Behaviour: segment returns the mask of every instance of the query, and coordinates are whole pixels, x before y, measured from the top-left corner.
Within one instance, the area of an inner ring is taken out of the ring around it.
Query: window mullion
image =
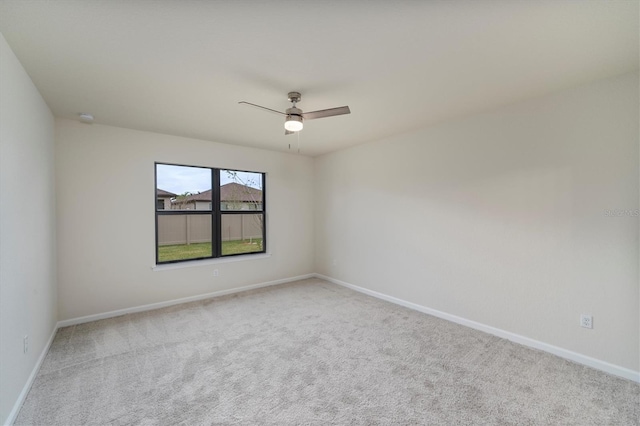
[[[220,200],[220,169],[212,169],[212,207],[212,247],[214,247],[213,257],[221,257],[222,253],[221,225]]]

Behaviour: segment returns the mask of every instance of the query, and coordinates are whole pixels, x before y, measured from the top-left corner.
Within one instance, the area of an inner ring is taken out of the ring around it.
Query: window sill
[[[175,263],[155,265],[150,268],[154,271],[158,271],[179,269],[213,265],[236,262],[254,260],[269,258],[271,257],[271,253],[261,253],[263,254],[251,255],[242,255],[210,259],[188,261]]]

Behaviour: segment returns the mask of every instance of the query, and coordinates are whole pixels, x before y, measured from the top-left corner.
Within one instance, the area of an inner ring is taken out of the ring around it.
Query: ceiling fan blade
[[[350,110],[348,106],[344,106],[340,107],[303,113],[302,116],[305,120],[310,120],[320,118],[335,116],[339,115],[350,114]]]
[[[282,115],[286,115],[285,113],[272,109],[255,104],[244,101],[240,101],[239,104],[244,104],[259,108],[265,110],[276,113]]]

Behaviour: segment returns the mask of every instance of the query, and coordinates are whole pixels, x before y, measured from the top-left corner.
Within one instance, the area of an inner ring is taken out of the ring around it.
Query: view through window
[[[203,167],[156,163],[155,168],[156,192],[155,212],[156,218],[156,263],[165,263],[255,253],[262,253],[266,252],[265,206],[265,173]]]

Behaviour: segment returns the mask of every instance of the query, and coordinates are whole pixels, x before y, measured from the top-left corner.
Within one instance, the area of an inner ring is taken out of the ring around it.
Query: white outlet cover
[[[581,327],[592,329],[593,327],[593,318],[591,315],[583,314],[580,317],[580,323]]]

